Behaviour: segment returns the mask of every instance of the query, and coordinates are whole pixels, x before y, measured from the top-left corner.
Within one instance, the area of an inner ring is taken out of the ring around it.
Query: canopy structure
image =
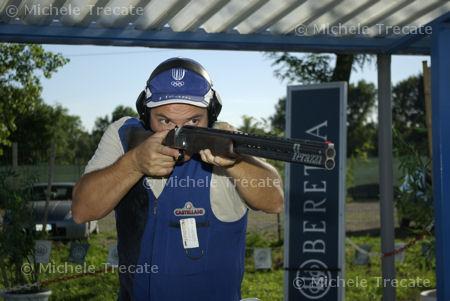
[[[423,26],[450,11],[449,1],[373,0],[245,0],[166,0],[162,1],[138,0],[125,1],[121,0],[7,0],[0,3],[0,41],[70,44],[85,44],[209,49],[279,51],[377,53],[391,53],[430,54],[429,30]]]
[[[394,248],[392,172],[392,124],[390,66],[392,54],[414,54],[431,55],[432,66],[433,180],[436,226],[436,264],[438,300],[450,300],[450,220],[446,215],[450,213],[450,112],[450,84],[450,2],[439,0],[421,1],[415,0],[205,0],[4,0],[0,2],[0,42],[9,42],[52,44],[80,44],[228,50],[354,53],[378,54],[380,187],[382,252],[390,252]],[[385,257],[382,267],[384,278],[395,279],[394,257]],[[384,300],[395,300],[395,286],[384,287]]]

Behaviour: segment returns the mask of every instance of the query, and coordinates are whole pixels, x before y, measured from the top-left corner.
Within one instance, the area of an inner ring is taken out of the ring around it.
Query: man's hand
[[[204,149],[199,152],[202,160],[205,162],[216,166],[227,167],[234,165],[236,162],[236,158],[228,158],[220,156],[214,156],[209,149]],[[236,129],[228,123],[224,122],[215,122],[213,128],[231,131],[235,131]]]
[[[142,143],[131,151],[133,158],[133,168],[138,172],[144,175],[151,176],[166,176],[171,173],[179,155],[179,150],[162,145],[162,142],[170,130],[165,131],[157,132],[148,138]]]

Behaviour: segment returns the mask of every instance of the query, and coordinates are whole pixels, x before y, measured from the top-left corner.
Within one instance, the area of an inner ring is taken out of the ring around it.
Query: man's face
[[[177,126],[180,127],[184,125],[191,125],[201,127],[207,127],[208,123],[207,109],[191,105],[185,104],[169,104],[153,108],[150,111],[151,129],[156,132],[167,130],[171,129]]]

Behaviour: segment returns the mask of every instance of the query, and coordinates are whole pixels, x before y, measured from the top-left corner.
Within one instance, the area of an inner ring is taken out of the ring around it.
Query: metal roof
[[[177,48],[281,51],[369,53],[397,53],[428,54],[430,50],[429,32],[425,28],[435,19],[450,16],[450,2],[439,0],[426,1],[410,0],[141,0],[2,0],[0,4],[0,41],[70,44],[117,45]]]

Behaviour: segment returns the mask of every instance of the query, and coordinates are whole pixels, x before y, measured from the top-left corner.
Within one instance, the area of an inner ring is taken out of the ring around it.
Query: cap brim
[[[205,100],[201,101],[190,100],[186,99],[165,99],[167,100],[155,101],[150,101],[145,105],[150,108],[156,107],[164,105],[178,103],[187,104],[195,106],[204,108],[208,107],[209,104]]]

